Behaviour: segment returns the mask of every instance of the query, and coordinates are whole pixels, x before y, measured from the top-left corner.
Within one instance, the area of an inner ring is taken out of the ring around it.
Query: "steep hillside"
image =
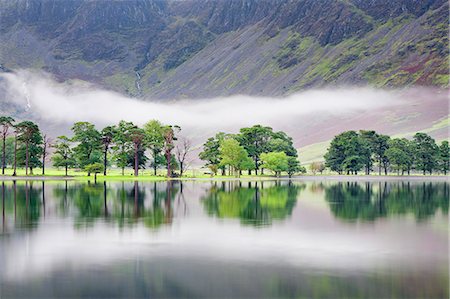
[[[414,85],[448,86],[448,2],[443,0],[376,0],[372,1],[356,0],[161,0],[97,1],[79,0],[0,0],[0,65],[11,70],[22,68],[42,69],[53,74],[60,80],[80,79],[135,96],[158,98],[195,98],[243,94],[281,96],[308,88],[335,85],[407,86]]]

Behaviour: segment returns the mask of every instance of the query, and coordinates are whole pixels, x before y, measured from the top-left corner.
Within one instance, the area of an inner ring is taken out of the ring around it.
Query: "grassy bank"
[[[0,176],[0,180],[22,180],[26,179],[33,180],[65,180],[94,181],[94,174],[88,176],[87,172],[78,170],[70,170],[67,177],[63,170],[51,168],[45,170],[45,175],[42,175],[42,169],[35,169],[32,175],[25,176],[25,169],[18,169],[15,177],[12,176],[13,170],[7,169],[4,176]],[[426,179],[424,180],[432,179],[447,180],[450,176],[439,175],[427,176],[417,173],[412,174],[409,176],[399,176],[395,173],[380,176],[376,173],[369,175],[339,175],[332,173],[327,173],[314,175],[309,173],[295,176],[291,179],[314,180],[369,180],[386,179],[391,180]],[[156,176],[151,169],[141,171],[138,177],[134,177],[132,169],[126,169],[123,176],[120,169],[109,169],[106,177],[102,173],[97,175],[97,181],[168,181],[165,170],[158,170]],[[272,173],[267,173],[263,175],[250,175],[244,174],[237,178],[234,176],[225,176],[219,175],[212,177],[204,171],[200,169],[190,170],[180,178],[171,178],[171,180],[188,180],[192,179],[199,180],[233,180],[237,179],[246,180],[260,180],[289,179],[285,175],[277,179]]]

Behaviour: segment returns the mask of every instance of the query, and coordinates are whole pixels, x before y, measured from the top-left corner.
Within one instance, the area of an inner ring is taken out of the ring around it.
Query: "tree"
[[[174,141],[177,140],[177,139],[175,135],[176,130],[178,132],[181,130],[179,126],[165,126],[163,129],[164,145],[163,147],[166,160],[167,170],[167,177],[172,177],[172,171],[171,167],[172,161],[172,151],[174,147]]]
[[[260,165],[260,154],[270,152],[270,141],[273,135],[273,130],[269,127],[264,127],[260,125],[256,125],[248,128],[241,128],[240,133],[237,137],[237,139],[247,152],[249,156],[253,159],[254,163],[254,167],[256,175],[258,174],[258,170]]]
[[[42,153],[42,136],[40,132],[39,127],[34,123],[30,121],[24,121],[17,124],[16,129],[18,132],[18,137],[17,139],[22,145],[18,150],[17,154],[19,159],[25,167],[26,175],[28,175],[28,169],[32,174],[32,168],[40,165],[40,157]]]
[[[297,158],[298,157],[288,156],[288,166],[286,171],[287,171],[289,178],[291,178],[293,174],[300,172],[302,172],[302,166],[301,168],[300,163]]]
[[[310,170],[315,176],[317,172],[323,173],[322,172],[325,170],[325,166],[323,162],[312,162],[310,165]]]
[[[144,130],[137,127],[135,127],[132,131],[131,129],[130,137],[134,147],[134,175],[138,177],[139,167],[139,154],[140,150],[143,154],[145,151],[145,138],[146,138]]]
[[[89,173],[94,173],[94,181],[96,184],[97,180],[97,174],[102,172],[104,166],[100,163],[96,162],[96,163],[86,165],[85,167],[85,171],[86,171]]]
[[[45,164],[48,153],[48,149],[51,145],[51,139],[46,136],[48,135],[44,135],[43,140],[42,160],[42,175],[45,175]]]
[[[446,175],[450,168],[450,156],[449,143],[446,139],[444,142],[443,140],[439,148],[439,167],[442,172]]]
[[[244,147],[240,145],[238,141],[232,138],[230,138],[222,141],[219,149],[220,153],[220,166],[229,166],[230,168],[237,177],[239,177],[240,171],[252,167],[254,167],[253,160],[249,157],[247,152]]]
[[[6,153],[5,162],[6,166],[11,165],[13,165],[14,161],[14,148],[15,138],[14,136],[10,136],[6,138]]]
[[[433,169],[435,169],[437,165],[437,158],[439,153],[439,149],[435,142],[435,140],[425,133],[416,133],[413,138],[415,145],[415,154],[416,168],[423,171],[424,176],[428,172],[432,174]]]
[[[364,160],[362,157],[366,156],[364,144],[356,131],[346,131],[334,137],[324,157],[325,159],[325,165],[333,171],[337,171],[340,175],[344,170],[348,174],[352,173],[357,174],[358,171],[364,167]]]
[[[132,122],[128,122],[121,120],[115,128],[115,133],[112,140],[113,146],[112,148],[113,152],[113,157],[118,167],[121,168],[122,175],[124,175],[124,168],[128,165],[129,153],[133,151],[133,145],[131,140],[130,135],[132,131],[136,126]]]
[[[386,151],[389,147],[388,140],[389,142],[390,137],[386,135],[384,135],[378,134],[375,140],[375,143],[373,149],[375,156],[376,160],[378,161],[379,169],[379,175],[381,175],[381,171],[383,167],[385,175],[387,175],[387,171],[389,164],[389,160],[386,155]]]
[[[12,117],[6,116],[1,116],[0,119],[1,132],[2,140],[2,175],[6,174],[5,173],[6,161],[6,136],[7,138],[9,132],[9,128],[13,126],[13,124],[15,121]]]
[[[96,130],[94,125],[88,122],[78,122],[73,125],[72,130],[74,134],[72,140],[79,143],[74,149],[74,152],[78,167],[84,168],[87,165],[96,163],[100,162],[101,158],[101,134]],[[91,174],[88,172],[88,176]]]
[[[103,168],[104,176],[108,175],[107,174],[107,166],[108,162],[107,160],[108,152],[110,148],[116,130],[114,126],[106,126],[101,132],[101,140],[103,148],[103,156],[104,154],[103,163]]]
[[[270,141],[269,139],[269,144],[270,152],[284,152],[287,156],[296,157],[298,156],[297,151],[295,147],[294,146],[292,138],[282,131],[278,131],[280,132],[274,132],[272,135]]]
[[[144,125],[144,130],[146,135],[148,147],[152,153],[152,159],[153,157],[152,166],[154,170],[154,175],[156,175],[158,166],[164,164],[164,160],[161,157],[161,152],[164,146],[164,127],[159,121],[155,120],[151,120]]]
[[[179,144],[177,144],[175,152],[176,158],[179,166],[180,172],[180,176],[183,176],[184,171],[187,169],[188,165],[186,160],[187,156],[192,149],[192,146],[190,140],[186,138],[181,138]]]
[[[68,168],[74,166],[75,164],[75,160],[73,157],[73,151],[71,147],[71,141],[68,137],[64,136],[59,136],[53,146],[56,149],[52,158],[54,167],[64,167],[65,169],[65,176],[69,175],[68,174]]]
[[[262,153],[260,157],[262,162],[262,167],[266,168],[274,172],[277,177],[279,177],[282,171],[286,171],[288,168],[288,156],[283,152],[271,152],[267,153]]]
[[[199,153],[199,158],[206,162],[206,166],[212,170],[215,176],[219,168],[220,160],[220,150],[219,150],[221,142],[225,139],[227,135],[222,132],[220,132],[213,137],[208,138],[206,142],[203,145],[203,151]],[[222,175],[225,175],[225,166],[220,166],[222,171]]]
[[[406,170],[409,174],[411,168],[413,164],[413,152],[411,148],[411,142],[405,138],[401,139],[395,138],[397,139],[390,139],[388,143],[389,146],[385,153],[386,157],[388,158],[389,162],[397,172],[399,175],[401,170],[403,175]]]
[[[372,170],[373,162],[373,156],[375,151],[376,143],[378,136],[378,135],[375,131],[371,130],[360,130],[359,133],[360,138],[362,147],[361,149],[362,163],[364,163],[365,173],[367,175],[369,175]]]

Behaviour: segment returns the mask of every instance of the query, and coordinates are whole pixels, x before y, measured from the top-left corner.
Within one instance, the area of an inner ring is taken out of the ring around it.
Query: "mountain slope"
[[[307,88],[340,85],[406,86],[421,85],[448,86],[448,2],[441,0],[376,0],[372,1],[356,0],[171,0],[90,1],[86,0],[0,0],[0,64],[9,69],[28,68],[41,69],[51,73],[60,80],[80,79],[135,96],[158,98],[195,98],[244,94],[274,96],[283,96]]]

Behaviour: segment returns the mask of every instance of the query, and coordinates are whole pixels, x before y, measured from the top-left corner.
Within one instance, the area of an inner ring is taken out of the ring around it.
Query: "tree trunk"
[[[251,170],[248,170],[248,175],[251,176]]]
[[[17,134],[15,137],[14,152],[14,164],[13,175],[11,176],[16,176],[16,172],[17,160]]]
[[[65,164],[65,176],[68,176],[68,164]]]
[[[154,167],[153,165],[154,171],[154,176],[158,175],[157,174],[157,170],[156,159],[154,162]]]
[[[124,176],[124,168],[126,167],[122,167],[122,171],[120,172],[122,172],[122,176]]]
[[[167,177],[170,178],[171,176],[171,157],[170,155],[166,153],[167,167]]]
[[[44,140],[43,156],[42,159],[42,175],[45,175],[45,166],[46,150],[46,144]]]
[[[98,183],[97,182],[97,172],[95,172],[94,175],[94,184]]]
[[[184,176],[183,175],[183,171],[184,173],[183,168],[183,162],[182,161],[178,162],[180,163],[180,177]]]
[[[26,171],[26,176],[28,176],[28,168],[29,152],[29,142],[27,142],[26,145],[26,160],[25,163],[26,161],[25,165]]]
[[[3,134],[3,138],[2,143],[3,141],[2,156],[2,175],[6,174],[5,173],[6,161],[6,136],[7,135]]]
[[[138,146],[135,142],[135,154],[134,161],[135,159],[134,168],[134,176],[138,176],[138,165],[139,167],[138,162]]]

